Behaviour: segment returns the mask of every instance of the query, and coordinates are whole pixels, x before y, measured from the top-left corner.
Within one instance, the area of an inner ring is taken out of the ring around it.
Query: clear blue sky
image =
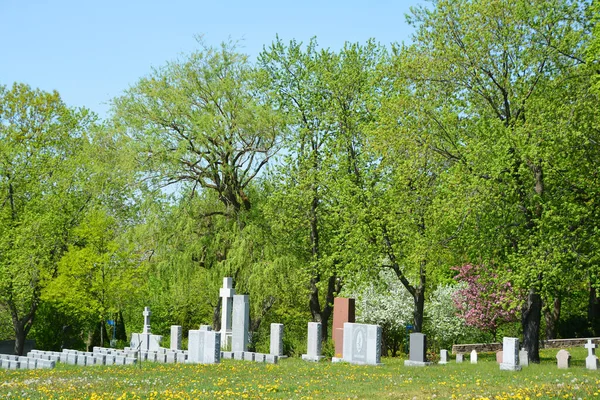
[[[16,81],[46,90],[57,90],[68,105],[88,107],[104,118],[108,109],[107,102],[148,73],[153,66],[157,67],[197,48],[194,35],[203,35],[207,44],[216,45],[230,37],[235,40],[242,39],[243,50],[254,59],[265,45],[271,44],[277,33],[285,42],[294,39],[305,42],[315,35],[320,46],[338,49],[346,42],[364,42],[371,37],[383,44],[409,41],[413,30],[404,22],[410,6],[424,4],[422,0],[393,1],[315,0],[293,1],[231,1],[173,0],[169,1],[113,0],[90,1],[82,0],[0,0],[0,85],[10,85]]]

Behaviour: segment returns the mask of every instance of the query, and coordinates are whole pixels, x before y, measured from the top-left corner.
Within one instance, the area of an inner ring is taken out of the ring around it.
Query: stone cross
[[[151,312],[149,308],[150,307],[145,307],[143,312],[144,320],[144,325],[142,334],[143,333],[151,333],[150,324],[150,320]]]
[[[563,349],[558,352],[556,356],[557,362],[557,367],[560,369],[565,369],[569,368],[571,356],[569,352]]]
[[[223,286],[220,290],[220,296],[222,299],[221,322],[221,347],[224,348],[228,346],[228,339],[231,335],[232,329],[232,320],[233,298],[235,294],[235,289],[233,289],[233,283],[232,278],[226,276],[223,280]]]
[[[592,370],[597,370],[598,368],[598,359],[596,355],[595,354],[595,349],[597,345],[593,343],[591,339],[589,339],[584,347],[588,350],[588,355],[586,358],[586,368]]]
[[[473,349],[470,355],[470,363],[473,364],[477,364],[478,360],[478,356],[477,351]]]

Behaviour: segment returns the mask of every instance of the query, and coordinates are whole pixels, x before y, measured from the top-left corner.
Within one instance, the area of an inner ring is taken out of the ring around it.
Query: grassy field
[[[573,357],[572,368],[558,371],[554,358],[557,350],[543,350],[541,364],[523,368],[520,372],[500,371],[493,354],[481,354],[477,366],[467,362],[460,364],[436,365],[424,368],[404,367],[402,359],[385,359],[382,367],[357,366],[327,362],[307,363],[297,359],[286,359],[275,365],[229,360],[216,365],[193,365],[144,363],[140,366],[80,367],[59,364],[54,370],[9,371],[0,369],[0,398],[50,398],[59,399],[82,398],[92,399],[105,398],[132,399],[246,398],[359,399],[434,399],[463,398],[518,399],[557,398],[564,399],[587,399],[600,398],[600,371],[589,371],[584,368],[585,348],[569,349]]]

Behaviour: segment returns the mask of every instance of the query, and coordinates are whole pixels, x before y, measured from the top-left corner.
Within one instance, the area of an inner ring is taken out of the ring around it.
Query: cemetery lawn
[[[600,371],[585,370],[585,348],[569,349],[572,357],[571,369],[557,370],[555,358],[557,350],[542,350],[542,364],[525,367],[519,372],[500,371],[495,361],[495,354],[480,354],[478,365],[471,365],[466,356],[463,364],[456,364],[453,358],[447,366],[435,365],[423,368],[403,366],[403,359],[384,359],[381,367],[333,364],[329,362],[309,363],[296,358],[286,359],[275,365],[223,359],[222,364],[210,365],[158,364],[145,362],[140,366],[101,366],[81,367],[59,364],[52,370],[32,370],[12,371],[0,369],[0,398],[43,398],[66,399],[76,398],[139,399],[241,398],[256,399],[262,398],[381,399],[425,399],[470,398],[511,399],[587,399],[600,398]]]

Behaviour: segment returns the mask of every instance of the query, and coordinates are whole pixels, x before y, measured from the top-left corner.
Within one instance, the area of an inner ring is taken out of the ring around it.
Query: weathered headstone
[[[308,325],[307,352],[307,354],[302,354],[302,359],[308,361],[318,361],[324,358],[321,354],[321,346],[322,327],[320,322],[309,322]]]
[[[173,350],[179,350],[181,349],[182,339],[182,326],[176,325],[172,325],[174,326],[171,326],[170,349]]]
[[[212,331],[210,327],[206,326],[202,326],[200,330],[189,330],[188,349],[188,363],[194,363],[211,364],[220,362],[220,347],[221,343],[220,338],[221,332]]]
[[[598,359],[596,355],[595,354],[595,349],[597,345],[593,343],[591,339],[583,346],[588,350],[588,355],[586,358],[586,368],[590,370],[597,370],[598,368]]]
[[[503,340],[503,359],[501,364],[500,362],[500,370],[509,370],[513,371],[522,370],[519,361],[519,342],[518,338],[504,337]]]
[[[432,364],[427,361],[426,352],[426,335],[421,333],[416,332],[410,334],[409,345],[409,360],[405,360],[404,365],[407,366],[427,366]]]
[[[478,360],[478,356],[477,351],[473,349],[470,354],[470,363],[473,364],[477,364]]]
[[[528,353],[526,350],[523,350],[519,351],[519,361],[521,366],[529,366],[529,362]]]
[[[382,331],[380,325],[375,325],[352,323],[344,323],[343,333],[344,335],[343,344],[343,361],[356,364],[381,365],[381,339]]]
[[[221,348],[228,348],[230,345],[232,337],[232,321],[233,299],[236,290],[233,287],[233,281],[231,277],[225,277],[223,280],[223,286],[220,290],[219,294],[222,300],[221,319]]]
[[[496,362],[499,364],[503,362],[503,350],[496,352]]]
[[[440,351],[440,359],[439,364],[441,364],[443,365],[448,363],[447,356],[448,358],[448,350],[443,349],[441,350]]]
[[[343,334],[344,324],[348,322],[353,324],[355,321],[355,299],[349,298],[336,297],[334,300],[333,319],[332,332],[332,338],[334,342],[335,350],[335,357],[342,357],[344,347],[343,346],[344,335]]]
[[[456,363],[462,363],[463,361],[464,355],[462,353],[458,353],[456,356]]]
[[[234,295],[233,298],[232,327],[232,352],[242,352],[247,351],[248,344],[249,320],[249,295]]]
[[[557,362],[557,367],[560,369],[566,369],[570,367],[570,362],[571,356],[569,352],[563,349],[558,352],[556,356]]]
[[[269,354],[276,355],[282,358],[283,354],[283,333],[284,325],[282,324],[272,323],[270,327],[270,349]]]

